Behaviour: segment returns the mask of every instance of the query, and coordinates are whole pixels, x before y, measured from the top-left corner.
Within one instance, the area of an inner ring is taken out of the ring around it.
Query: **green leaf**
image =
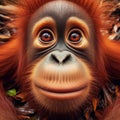
[[[17,94],[16,89],[11,89],[7,91],[7,95],[12,96],[16,96],[16,92]]]

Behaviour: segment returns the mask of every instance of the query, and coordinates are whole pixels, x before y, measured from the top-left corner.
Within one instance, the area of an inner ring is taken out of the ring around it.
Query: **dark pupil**
[[[81,38],[81,37],[80,33],[74,33],[76,32],[72,33],[71,32],[69,39],[71,40],[69,41],[78,42]]]
[[[47,42],[51,41],[53,39],[51,33],[47,32],[43,33],[41,35],[41,40]]]

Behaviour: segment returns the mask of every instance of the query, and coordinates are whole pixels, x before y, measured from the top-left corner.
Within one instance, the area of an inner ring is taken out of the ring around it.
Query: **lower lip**
[[[85,86],[81,88],[80,89],[75,91],[74,89],[72,93],[72,91],[70,92],[62,92],[64,91],[60,92],[54,92],[52,91],[53,92],[40,88],[41,87],[36,87],[38,88],[40,93],[45,96],[52,99],[65,100],[70,99],[74,99],[79,97],[77,96],[83,96],[85,93],[87,86]]]

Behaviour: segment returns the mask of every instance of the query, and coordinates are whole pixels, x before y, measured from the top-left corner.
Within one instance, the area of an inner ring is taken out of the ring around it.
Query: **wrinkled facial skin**
[[[31,92],[34,97],[34,101],[40,106],[51,113],[58,114],[66,114],[75,111],[79,110],[82,105],[85,104],[89,96],[90,96],[91,84],[93,81],[92,73],[90,72],[92,67],[94,66],[94,46],[95,42],[94,29],[92,21],[87,13],[80,7],[73,3],[66,1],[54,1],[46,4],[39,8],[32,16],[29,23],[28,27],[27,36],[28,40],[27,44],[28,48],[27,47],[28,53],[28,64],[32,64],[31,74],[29,75]]]

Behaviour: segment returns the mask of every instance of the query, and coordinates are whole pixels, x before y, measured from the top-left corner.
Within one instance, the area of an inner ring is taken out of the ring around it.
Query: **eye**
[[[73,43],[77,43],[81,41],[82,39],[82,35],[81,30],[77,29],[74,29],[70,31],[68,36],[68,40]]]
[[[48,29],[42,29],[44,30],[40,31],[39,36],[39,40],[44,43],[48,43],[52,41],[53,39],[54,41],[54,36],[52,31]]]

